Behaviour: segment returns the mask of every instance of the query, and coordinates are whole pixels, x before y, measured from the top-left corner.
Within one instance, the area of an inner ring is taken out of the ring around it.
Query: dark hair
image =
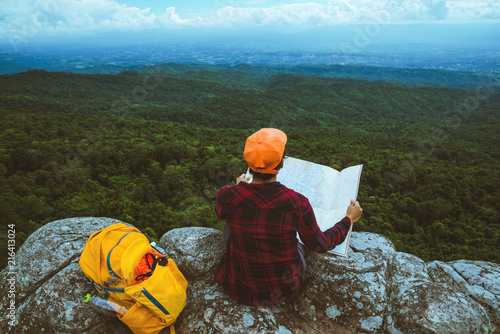
[[[267,174],[256,172],[251,169],[250,168],[250,173],[255,177],[257,177],[265,181],[272,179],[277,174]],[[282,159],[278,165],[274,168],[274,170],[278,170],[282,168],[284,159],[283,157]]]

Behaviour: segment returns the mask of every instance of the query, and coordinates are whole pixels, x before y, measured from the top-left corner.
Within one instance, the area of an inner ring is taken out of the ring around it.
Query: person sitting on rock
[[[216,272],[215,278],[233,300],[245,305],[275,305],[290,299],[298,293],[305,277],[304,246],[297,240],[297,234],[308,249],[319,253],[328,251],[344,241],[351,225],[361,217],[362,210],[358,202],[351,201],[344,218],[333,227],[323,232],[319,228],[312,208],[307,198],[276,181],[277,172],[283,167],[284,154],[287,137],[281,130],[270,128],[263,128],[247,138],[243,156],[250,168],[253,178],[252,182],[242,174],[236,181],[236,185],[224,187],[218,190],[215,209],[218,218],[226,220],[224,235],[225,247]]]

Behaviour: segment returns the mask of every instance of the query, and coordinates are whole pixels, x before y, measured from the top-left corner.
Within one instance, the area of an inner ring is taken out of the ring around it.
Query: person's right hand
[[[243,181],[248,183],[250,179],[250,177],[246,177],[246,174],[241,174],[240,177],[238,177],[236,181],[236,185],[237,185],[241,182]]]
[[[353,223],[360,219],[360,218],[362,214],[362,209],[359,204],[358,201],[351,200],[351,204],[348,207],[346,212],[346,216],[350,218],[351,222],[352,223]]]

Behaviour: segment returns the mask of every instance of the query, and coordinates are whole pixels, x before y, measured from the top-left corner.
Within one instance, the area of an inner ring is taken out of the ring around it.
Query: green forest
[[[135,225],[155,240],[173,227],[202,226],[222,229],[225,223],[217,219],[214,210],[216,189],[233,182],[247,168],[242,155],[246,137],[262,127],[277,127],[288,135],[286,155],[341,169],[356,164],[364,164],[358,199],[364,211],[353,230],[378,233],[388,237],[399,251],[417,255],[426,261],[468,259],[500,263],[500,94],[498,88],[485,82],[470,89],[405,84],[379,80],[372,81],[288,73],[264,74],[249,66],[239,67],[237,71],[211,71],[204,68],[176,73],[160,67],[110,74],[82,74],[34,70],[0,77],[0,208],[2,249],[6,249],[7,224],[15,224],[17,247],[38,228],[53,220],[82,216],[112,217]]]

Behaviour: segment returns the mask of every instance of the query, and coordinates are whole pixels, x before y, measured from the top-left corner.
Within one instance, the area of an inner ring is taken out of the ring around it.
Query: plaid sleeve
[[[299,213],[299,230],[298,230],[301,241],[311,250],[318,253],[325,252],[332,249],[336,246],[344,241],[346,237],[351,224],[350,218],[345,217],[331,228],[323,232],[320,229],[318,225],[312,208],[307,198],[303,197],[302,204]]]
[[[216,203],[215,210],[216,214],[219,219],[225,220],[227,216],[226,213],[225,209],[226,205],[225,205],[227,201],[223,200],[224,194],[227,191],[229,191],[230,186],[226,186],[224,187],[219,189],[216,198]]]

